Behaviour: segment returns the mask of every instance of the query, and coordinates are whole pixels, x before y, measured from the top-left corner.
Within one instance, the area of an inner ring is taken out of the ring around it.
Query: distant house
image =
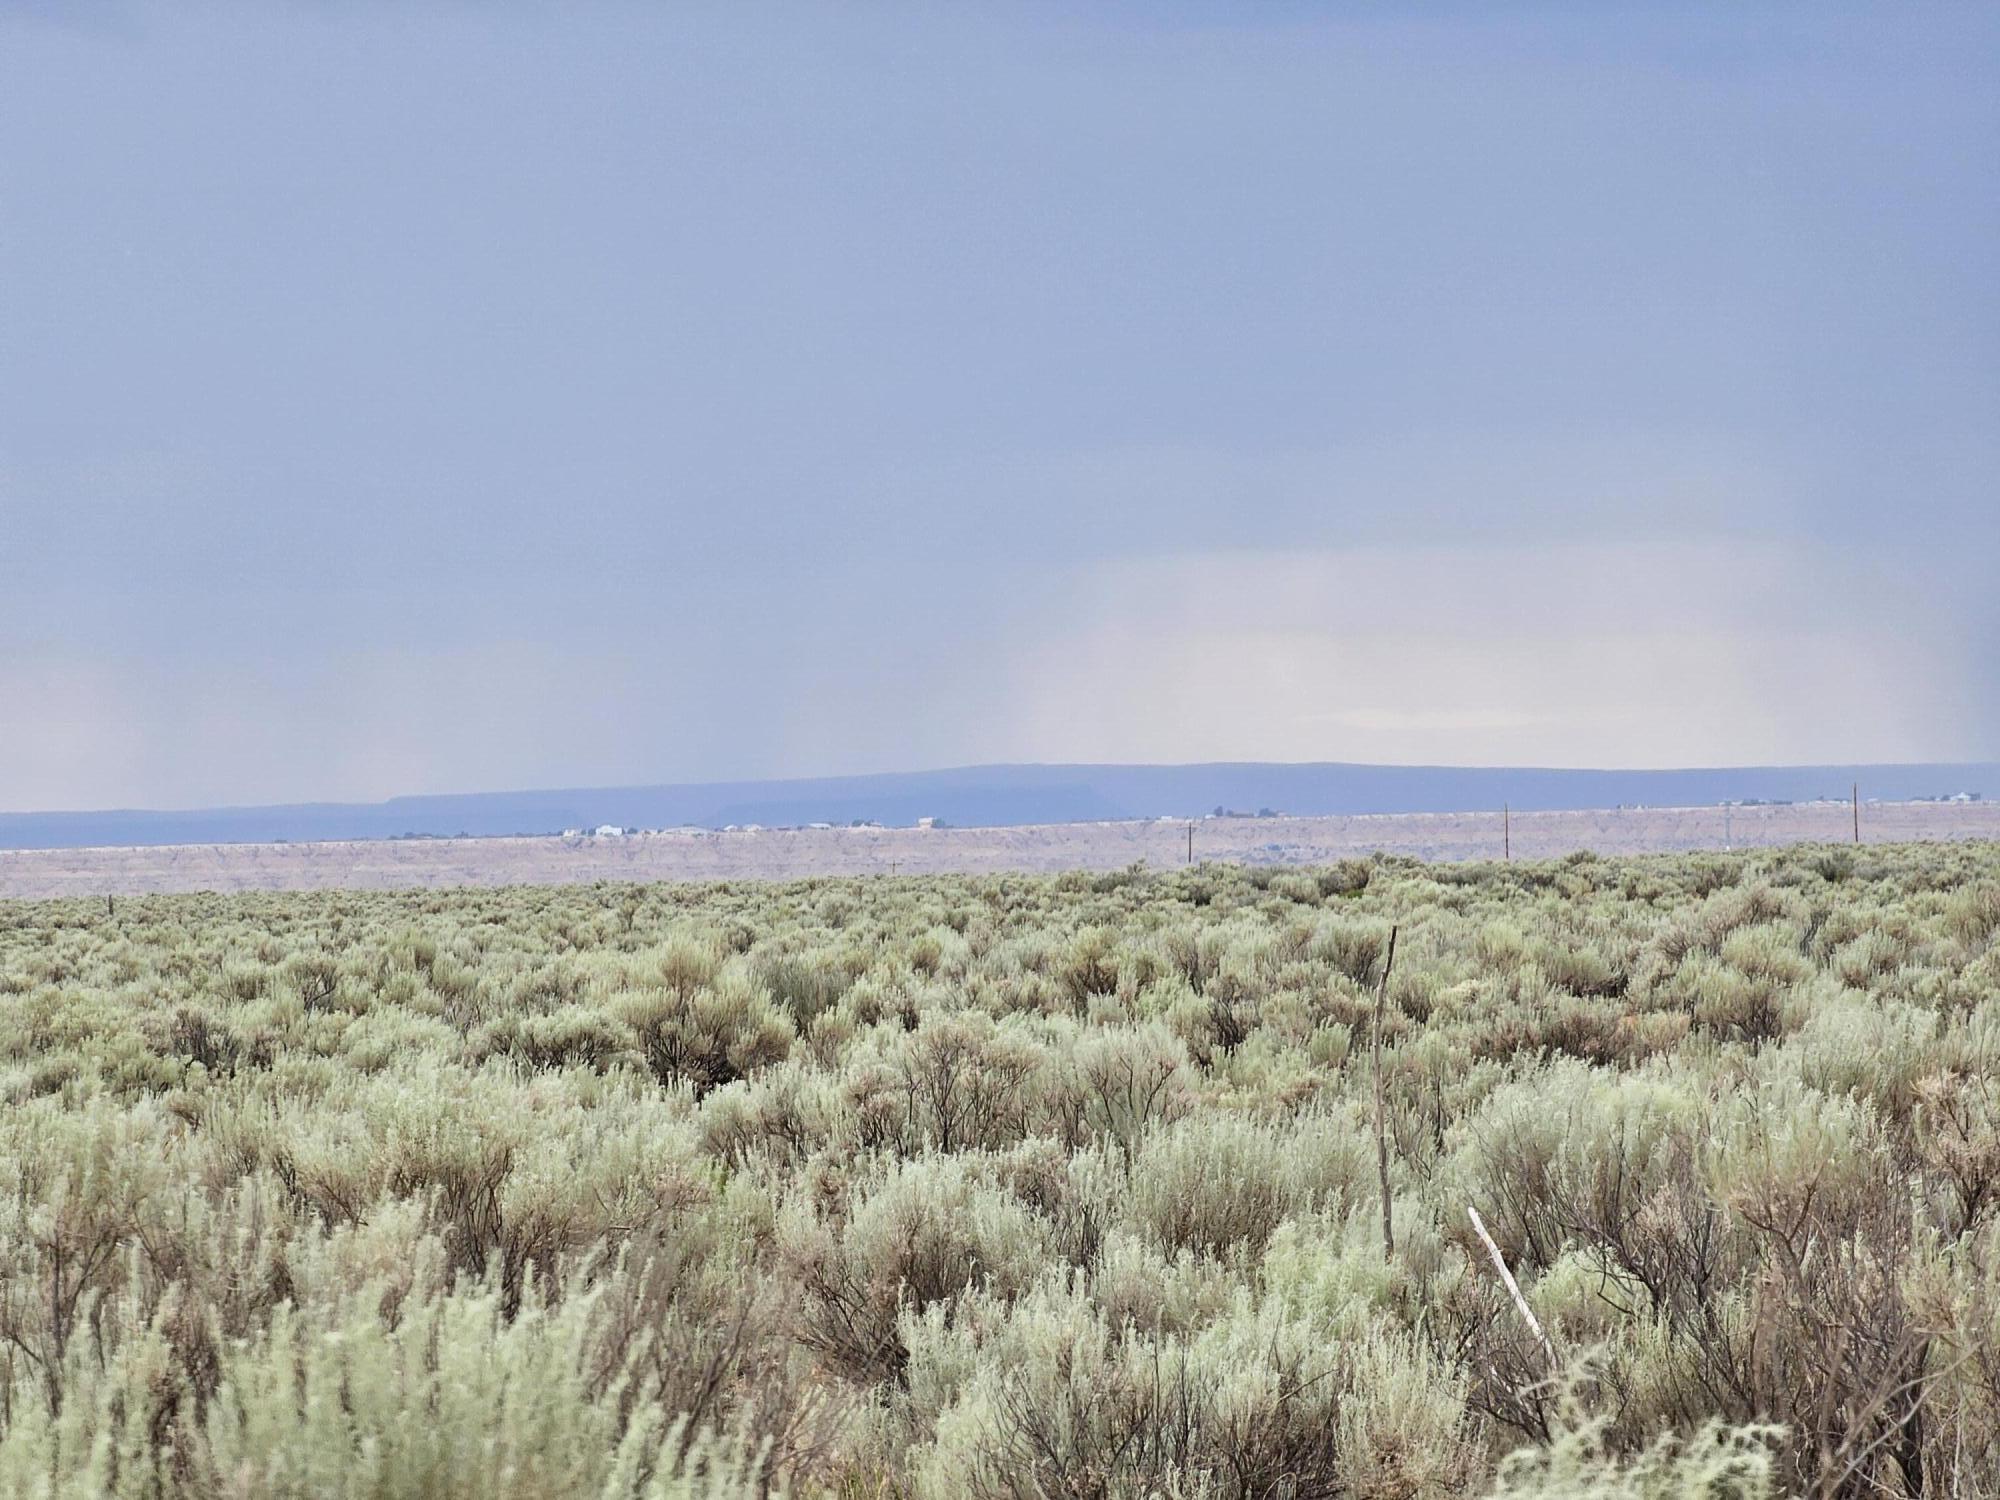
[[[611,825],[600,825],[593,830],[593,835],[597,837],[624,837],[626,831],[623,827]]]
[[[815,830],[829,830],[832,826],[830,822],[813,822],[806,825],[808,829]]]
[[[936,825],[936,818],[932,816],[925,816],[917,819],[915,826],[919,829],[933,829]]]

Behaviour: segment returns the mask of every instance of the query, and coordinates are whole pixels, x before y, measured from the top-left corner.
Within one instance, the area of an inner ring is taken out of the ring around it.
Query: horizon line
[[[1996,759],[1716,763],[1689,765],[1614,766],[1326,760],[1231,759],[1176,761],[1053,761],[999,760],[894,770],[618,782],[396,793],[378,798],[302,798],[257,802],[229,802],[147,806],[121,805],[0,810],[0,819],[136,816],[174,816],[301,809],[361,809],[394,807],[397,803],[434,800],[548,796],[690,789],[793,786],[829,782],[878,781],[1004,771],[1189,771],[1249,769],[1389,771],[1515,775],[1638,776],[1835,771],[1843,772],[1979,769],[2000,766]]]

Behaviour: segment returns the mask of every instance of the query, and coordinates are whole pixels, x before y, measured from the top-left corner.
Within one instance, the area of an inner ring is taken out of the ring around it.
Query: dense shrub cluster
[[[0,1492],[41,1497],[725,1497],[1260,1497],[2000,1495],[2000,849],[1930,846],[1454,867],[1382,859],[1333,869],[265,896],[0,904]],[[1400,928],[1380,1048],[1395,1248],[1384,1255],[1373,1130],[1375,996],[1392,923]],[[1531,1330],[1468,1220],[1476,1207],[1548,1340]]]

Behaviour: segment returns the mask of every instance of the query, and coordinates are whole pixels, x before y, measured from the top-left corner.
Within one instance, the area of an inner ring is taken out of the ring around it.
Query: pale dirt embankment
[[[776,829],[751,832],[673,831],[616,838],[535,837],[0,851],[0,899],[155,892],[435,887],[588,882],[791,878],[818,875],[1021,872],[1179,865],[1187,858],[1187,823],[1136,821],[993,828]],[[1812,841],[1847,842],[1853,835],[1847,803],[1744,808],[1634,809],[1513,814],[1512,856],[1538,859],[1588,849],[1608,854],[1757,847]],[[1194,859],[1266,864],[1312,864],[1381,851],[1442,861],[1501,857],[1502,815],[1492,813],[1205,819],[1194,823]],[[1864,843],[2000,838],[2000,803],[1950,804],[1863,804],[1860,823]]]

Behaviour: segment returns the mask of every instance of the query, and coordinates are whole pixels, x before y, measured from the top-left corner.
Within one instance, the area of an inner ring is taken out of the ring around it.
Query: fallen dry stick
[[[1468,1205],[1468,1213],[1473,1227],[1486,1248],[1515,1305],[1540,1344],[1553,1372],[1558,1368],[1556,1354],[1553,1346],[1511,1274],[1497,1245],[1492,1238],[1475,1206]]]

